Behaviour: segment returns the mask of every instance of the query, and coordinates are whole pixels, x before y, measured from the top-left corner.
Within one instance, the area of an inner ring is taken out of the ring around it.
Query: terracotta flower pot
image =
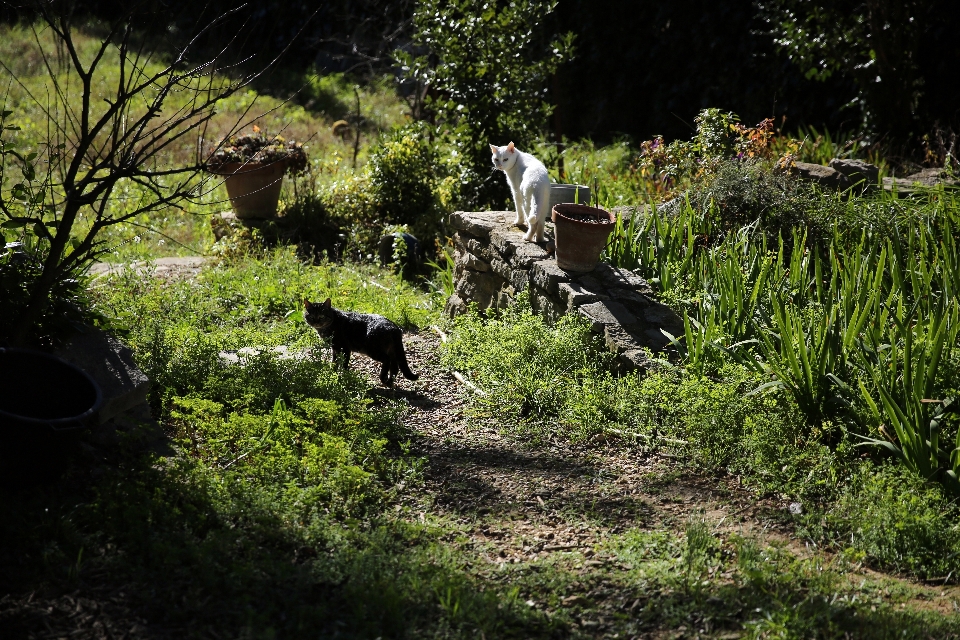
[[[557,264],[561,269],[572,272],[585,273],[593,270],[599,262],[600,255],[607,243],[608,238],[614,227],[614,215],[599,208],[575,204],[559,204],[552,208],[552,219],[555,225],[555,239]]]
[[[238,219],[258,219],[276,217],[283,176],[286,169],[286,162],[279,161],[270,163],[228,163],[216,168],[213,173],[224,176],[228,194],[232,207]]]

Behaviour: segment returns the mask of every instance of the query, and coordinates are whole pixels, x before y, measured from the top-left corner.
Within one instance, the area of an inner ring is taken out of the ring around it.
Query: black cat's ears
[[[331,307],[331,299],[328,297],[321,305],[320,303],[321,310],[329,310]],[[308,311],[313,306],[319,306],[312,303],[310,303],[308,299],[304,298],[303,302],[304,304],[304,309]]]

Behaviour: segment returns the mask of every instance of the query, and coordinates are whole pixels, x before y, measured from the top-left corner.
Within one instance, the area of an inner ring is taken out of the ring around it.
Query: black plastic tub
[[[81,433],[95,421],[103,400],[99,385],[85,372],[53,355],[33,350],[0,347],[0,476],[6,481],[30,482],[57,477],[69,456],[77,447]]]

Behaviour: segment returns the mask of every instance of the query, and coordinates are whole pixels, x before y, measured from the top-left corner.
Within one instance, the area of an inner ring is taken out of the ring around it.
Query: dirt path
[[[439,337],[427,332],[405,339],[412,367],[422,375],[418,382],[401,381],[399,395],[411,404],[404,421],[416,434],[418,451],[428,458],[426,481],[427,495],[417,502],[438,515],[450,516],[468,525],[478,523],[477,541],[496,543],[498,557],[506,562],[535,559],[541,554],[570,549],[588,549],[629,527],[682,528],[689,516],[699,516],[723,530],[750,532],[762,527],[772,533],[771,522],[762,523],[756,518],[759,513],[787,507],[770,501],[756,502],[748,493],[712,479],[689,477],[669,455],[644,454],[636,447],[619,443],[574,445],[559,439],[534,449],[502,432],[494,425],[470,424],[464,387],[439,365]],[[497,528],[495,536],[478,530]]]
[[[474,570],[481,579],[499,580],[505,566],[557,561],[585,578],[549,604],[536,593],[523,594],[527,604],[554,615],[561,606],[568,610],[575,635],[582,637],[662,637],[658,632],[623,633],[625,619],[640,611],[645,601],[632,590],[623,590],[617,575],[630,568],[603,550],[605,541],[628,530],[660,531],[679,537],[691,520],[702,520],[721,538],[735,533],[755,538],[761,545],[773,544],[799,557],[817,556],[830,563],[832,557],[793,537],[787,514],[789,502],[757,498],[731,478],[720,479],[692,473],[678,460],[666,454],[644,454],[639,448],[618,441],[577,446],[558,440],[533,448],[495,427],[469,420],[469,391],[439,364],[439,337],[430,331],[405,336],[409,362],[421,378],[415,382],[401,380],[395,393],[380,390],[375,393],[406,399],[410,406],[403,419],[415,435],[415,452],[426,457],[425,492],[407,498],[405,504],[417,519],[437,518],[458,528],[450,541],[479,558]],[[915,593],[896,605],[953,612],[960,589],[927,586],[856,568],[846,570],[851,580],[884,579],[900,582]],[[378,371],[369,360],[359,357],[355,366],[368,371],[373,382]],[[705,637],[739,637],[739,633],[715,635],[708,632]]]

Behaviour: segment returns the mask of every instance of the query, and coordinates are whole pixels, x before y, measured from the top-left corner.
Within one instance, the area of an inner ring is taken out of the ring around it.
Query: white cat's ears
[[[499,149],[496,145],[490,144],[489,145],[492,153],[495,155],[499,153]]]
[[[507,149],[510,153],[514,153],[515,151],[515,147],[513,142],[512,141],[507,145]]]

